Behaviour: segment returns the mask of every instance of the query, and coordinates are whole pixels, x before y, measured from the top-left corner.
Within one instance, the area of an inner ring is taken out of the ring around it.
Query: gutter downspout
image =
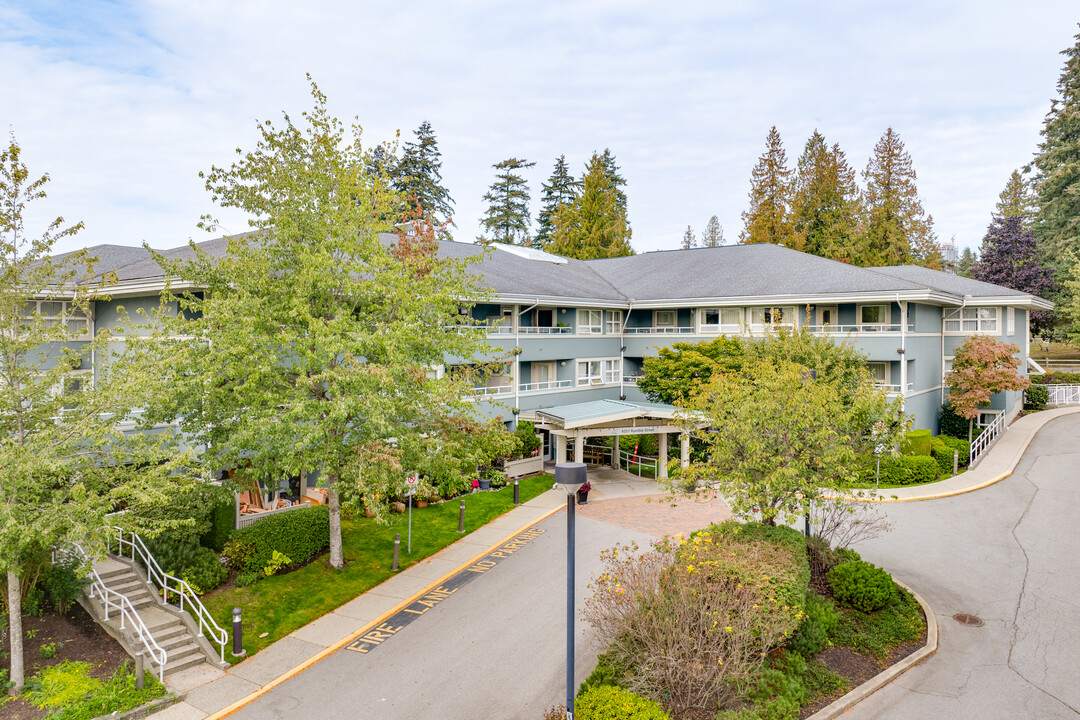
[[[900,309],[901,319],[901,345],[900,349],[901,361],[900,374],[901,388],[900,395],[902,402],[906,399],[908,385],[907,376],[908,378],[906,350],[907,311],[908,305],[906,301],[902,302],[897,292],[897,302]]]
[[[620,367],[619,371],[620,383],[620,398],[625,397],[625,347],[626,325],[629,319],[629,316],[632,310],[633,298],[629,299],[625,319],[621,324],[620,333]],[[616,441],[615,447],[617,452],[618,445]]]
[[[534,304],[523,310],[518,311],[519,305],[515,305],[514,322],[515,348],[514,396],[514,403],[515,407],[520,413],[520,363],[520,316],[539,305],[539,299],[537,298]]]

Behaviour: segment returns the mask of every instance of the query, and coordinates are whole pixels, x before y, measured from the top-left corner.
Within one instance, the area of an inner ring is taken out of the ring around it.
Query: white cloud
[[[177,244],[194,234],[197,217],[211,209],[197,171],[232,161],[234,148],[254,145],[253,121],[301,111],[309,105],[304,72],[310,72],[329,96],[331,110],[343,118],[359,117],[370,142],[391,139],[398,128],[406,141],[421,120],[431,120],[444,156],[443,178],[457,204],[458,237],[474,238],[493,163],[514,155],[538,162],[529,175],[536,210],[542,182],[561,153],[578,173],[592,151],[610,147],[624,170],[637,249],[675,248],[687,223],[700,230],[711,215],[718,215],[730,241],[739,234],[750,173],[770,124],[779,126],[792,164],[814,127],[845,150],[852,165],[861,171],[879,135],[890,125],[900,132],[916,164],[921,194],[943,240],[956,233],[961,244],[977,244],[1007,172],[1029,160],[1062,62],[1057,52],[1070,44],[1076,29],[1072,2],[954,3],[915,2],[874,10],[859,2],[695,3],[552,2],[529,7],[499,2],[381,4],[336,2],[56,2],[0,5],[0,120],[15,131],[33,171],[52,173],[50,211],[88,222],[74,243]],[[235,231],[243,219],[224,212],[223,224]]]

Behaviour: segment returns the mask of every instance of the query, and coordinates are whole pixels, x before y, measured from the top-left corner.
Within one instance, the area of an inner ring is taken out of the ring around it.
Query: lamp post
[[[574,694],[574,642],[575,616],[574,612],[575,592],[575,507],[577,490],[587,481],[587,468],[584,463],[568,462],[557,464],[555,472],[556,485],[564,489],[567,494],[567,624],[566,699],[566,720],[573,720]]]

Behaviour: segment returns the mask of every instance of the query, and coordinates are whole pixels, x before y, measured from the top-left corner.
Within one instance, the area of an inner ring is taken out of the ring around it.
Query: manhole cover
[[[974,615],[966,613],[958,613],[953,615],[953,619],[963,625],[979,627],[985,625],[981,619]]]

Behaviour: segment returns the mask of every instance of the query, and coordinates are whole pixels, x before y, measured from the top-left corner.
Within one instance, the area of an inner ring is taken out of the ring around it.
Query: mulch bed
[[[24,647],[24,661],[27,679],[36,674],[40,668],[58,664],[64,660],[89,662],[94,667],[89,673],[94,677],[109,678],[123,662],[130,659],[124,649],[95,622],[81,606],[76,603],[66,615],[48,614],[41,617],[23,617]],[[40,710],[19,698],[13,698],[0,705],[0,720],[37,720],[46,716],[47,712]],[[41,659],[40,646],[49,643],[57,643],[59,649],[55,657],[50,659]],[[6,632],[3,644],[3,667],[9,667],[10,647],[9,638]],[[33,638],[27,637],[27,631],[31,631]]]

